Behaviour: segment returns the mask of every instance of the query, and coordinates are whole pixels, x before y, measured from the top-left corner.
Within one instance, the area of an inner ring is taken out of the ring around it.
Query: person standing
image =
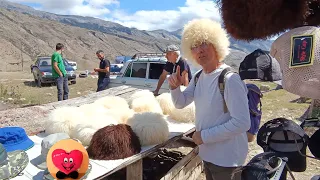
[[[169,45],[166,49],[166,54],[167,62],[159,79],[156,90],[153,93],[157,96],[162,85],[167,77],[167,75],[176,72],[177,67],[179,66],[181,71],[181,74],[183,78],[181,85],[188,86],[189,82],[192,78],[190,67],[184,58],[181,57],[179,48],[175,45]]]
[[[59,42],[56,46],[56,50],[51,57],[52,70],[52,74],[53,78],[55,78],[57,89],[58,101],[67,100],[68,98],[69,93],[68,82],[68,78],[65,67],[64,62],[62,58],[62,52],[64,49],[64,45],[60,43]]]
[[[250,119],[247,95],[248,91],[245,84],[237,73],[230,73],[226,74],[225,79],[224,97],[228,112],[224,112],[224,101],[218,85],[219,76],[224,69],[230,66],[223,63],[224,58],[228,55],[230,42],[225,31],[218,22],[213,21],[209,19],[197,19],[190,22],[184,27],[181,44],[183,53],[187,59],[193,61],[202,67],[202,71],[196,83],[194,78],[191,80],[189,86],[182,92],[180,88],[183,78],[180,73],[180,68],[178,67],[176,73],[174,73],[168,78],[172,100],[176,108],[183,108],[194,101],[196,118],[195,122],[196,130],[192,137],[193,141],[199,146],[199,155],[203,161],[206,178],[208,180],[241,180],[241,173],[236,173],[236,169],[244,164],[248,153],[248,140],[246,132],[250,129],[251,123]]]
[[[110,82],[110,61],[106,59],[105,58],[104,52],[102,50],[98,50],[96,53],[96,54],[99,60],[100,58],[100,63],[99,68],[95,68],[94,71],[97,72],[98,72],[98,76],[97,89],[96,93],[97,92],[104,90],[108,87],[108,85]]]

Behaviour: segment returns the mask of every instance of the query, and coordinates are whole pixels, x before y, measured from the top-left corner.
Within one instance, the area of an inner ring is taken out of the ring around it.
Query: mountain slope
[[[87,17],[71,15],[59,15],[42,11],[36,10],[30,7],[11,2],[4,0],[0,0],[0,7],[10,10],[13,10],[21,13],[28,14],[42,18],[50,20],[54,20],[65,24],[101,32],[109,34],[122,36],[125,35],[133,36],[139,39],[147,39],[151,41],[157,39],[161,39],[174,41],[178,41],[181,39],[181,35],[182,29],[171,32],[164,30],[157,30],[151,31],[139,30],[135,28],[129,28],[116,23],[95,18],[91,17]],[[242,51],[248,53],[253,51],[258,48],[269,50],[271,45],[272,41],[253,41],[249,43],[242,41],[238,41],[230,37],[231,44],[231,48]]]
[[[153,31],[139,30],[135,28],[129,28],[116,23],[95,18],[70,15],[59,15],[42,11],[23,5],[4,0],[0,0],[0,9],[2,26],[0,26],[0,53],[3,59],[0,63],[0,71],[5,71],[20,70],[22,64],[14,64],[24,62],[24,70],[28,70],[30,63],[39,55],[50,55],[52,52],[56,43],[59,42],[66,44],[67,48],[64,56],[70,59],[78,62],[80,69],[89,69],[93,67],[97,64],[94,54],[98,49],[102,49],[108,54],[110,59],[114,59],[115,56],[122,55],[130,56],[138,52],[158,52],[163,50],[169,44],[180,44],[182,28],[172,32],[164,30],[155,30]],[[236,64],[241,63],[237,61],[242,59],[243,55],[251,52],[258,48],[269,50],[271,45],[272,41],[253,41],[249,43],[230,38],[232,53],[229,57],[226,61],[230,62],[234,60]]]
[[[246,53],[250,53],[259,48],[265,50],[269,51],[273,41],[271,40],[266,40],[264,41],[260,40],[256,40],[252,41],[249,43],[245,41],[241,41],[237,40],[232,37],[229,37],[230,43],[230,48],[235,50],[242,51]],[[181,39],[182,29],[178,29],[178,30],[171,32],[170,31],[170,35],[172,35],[179,39]],[[235,52],[237,51],[232,51]]]
[[[138,38],[127,35],[112,35],[67,25],[54,21],[45,20],[41,18],[2,9],[0,9],[0,20],[2,24],[0,27],[0,52],[1,56],[0,67],[0,71],[7,71],[18,70],[21,68],[21,64],[17,65],[11,64],[24,61],[24,70],[28,70],[30,64],[39,55],[51,55],[57,42],[63,42],[66,46],[64,56],[78,62],[80,69],[88,69],[95,67],[98,63],[94,53],[98,50],[102,49],[113,58],[118,55],[132,55],[138,52],[159,52],[172,42],[164,39],[152,39],[152,41],[148,38]]]

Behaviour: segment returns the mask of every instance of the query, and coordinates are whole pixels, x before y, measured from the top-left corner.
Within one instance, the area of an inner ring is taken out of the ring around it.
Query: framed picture
[[[313,65],[314,55],[314,51],[315,43],[314,45],[315,36],[312,34],[305,34],[307,35],[302,35],[292,36],[291,39],[291,48],[290,63],[289,67],[292,68],[308,66]]]

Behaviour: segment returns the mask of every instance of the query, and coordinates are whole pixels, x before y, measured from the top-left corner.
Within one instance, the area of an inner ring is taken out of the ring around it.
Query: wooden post
[[[143,166],[142,164],[143,160],[141,159],[135,162],[136,163],[131,164],[126,167],[126,180],[142,180],[143,178]]]

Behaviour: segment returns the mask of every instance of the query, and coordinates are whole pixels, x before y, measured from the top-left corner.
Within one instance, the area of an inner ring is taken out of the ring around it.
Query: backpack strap
[[[195,87],[197,84],[197,82],[203,70],[202,69],[197,73],[196,73],[194,81]]]
[[[220,90],[220,92],[223,98],[224,113],[227,113],[228,111],[228,110],[225,100],[224,96],[225,82],[225,78],[226,74],[230,73],[231,71],[232,73],[232,69],[229,67],[228,67],[224,69],[219,76],[218,84],[219,82],[218,86]]]
[[[219,76],[218,84],[219,82],[218,86],[220,90],[220,92],[223,98],[224,110],[225,113],[229,112],[228,111],[228,110],[224,97],[225,80],[225,75],[229,73],[230,72],[232,72],[232,69],[229,67],[228,67],[224,69]],[[194,81],[195,81],[195,87],[197,84],[197,82],[203,70],[201,70],[197,73],[196,73]]]

